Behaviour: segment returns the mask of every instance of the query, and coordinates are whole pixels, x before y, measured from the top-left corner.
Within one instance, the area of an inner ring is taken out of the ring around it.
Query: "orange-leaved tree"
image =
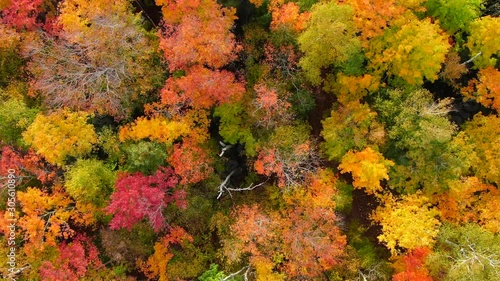
[[[298,278],[302,278],[318,280],[329,270],[339,264],[343,256],[347,238],[342,234],[337,224],[338,219],[335,213],[335,204],[334,197],[336,193],[335,184],[336,179],[332,173],[327,171],[320,171],[317,175],[312,177],[307,187],[296,189],[285,196],[285,207],[278,211],[265,209],[257,205],[250,206],[246,205],[236,208],[232,215],[236,220],[231,226],[231,237],[224,240],[224,253],[231,263],[240,260],[245,254],[249,254],[249,261],[256,271],[258,280],[271,280],[270,276],[279,280]]]
[[[467,97],[474,99],[485,106],[493,109],[499,111],[500,109],[500,83],[497,81],[500,81],[500,71],[492,66],[488,66],[488,67],[480,69],[478,73],[478,79],[470,79],[468,87],[462,88],[462,94]]]
[[[43,191],[39,189],[30,187],[25,191],[19,191],[17,195],[21,208],[22,213],[18,220],[19,231],[25,236],[24,253],[33,258],[37,250],[43,249],[47,246],[53,246],[57,245],[59,241],[68,239],[75,235],[73,228],[80,227],[85,227],[93,225],[95,221],[94,214],[97,210],[92,205],[76,203],[64,192],[61,186],[53,186],[51,192]]]
[[[195,109],[208,109],[215,105],[219,105],[225,103],[239,100],[245,91],[243,83],[235,80],[234,74],[225,70],[212,70],[198,65],[190,68],[186,71],[186,75],[179,78],[171,77],[166,81],[166,85],[161,92],[161,103],[170,107],[176,113],[182,113],[182,109],[190,108]]]
[[[483,183],[476,177],[469,177],[454,181],[449,183],[450,189],[449,191],[436,197],[435,199],[441,212],[441,218],[453,223],[460,224],[474,223],[482,226],[489,231],[496,233],[500,233],[500,221],[496,215],[500,210],[500,193],[495,186]]]
[[[162,11],[164,22],[164,32],[161,33],[160,42],[160,48],[163,52],[171,71],[187,68],[195,64],[204,65],[215,68],[220,68],[236,58],[236,54],[240,49],[236,44],[234,34],[230,33],[236,17],[234,8],[227,8],[223,7],[214,0],[156,0],[156,4],[162,7]]]
[[[403,271],[400,272],[393,275],[393,281],[431,281],[433,280],[430,276],[429,270],[427,269],[425,264],[427,257],[431,251],[429,248],[417,248],[410,251],[397,262],[402,263],[403,267]]]
[[[370,146],[361,151],[355,152],[351,150],[342,157],[341,163],[338,167],[342,174],[349,172],[353,175],[353,185],[355,188],[364,189],[367,194],[376,194],[381,193],[383,189],[380,183],[381,180],[389,180],[388,169],[394,165],[394,161],[386,160],[382,154],[374,150]]]
[[[175,173],[181,177],[180,184],[193,184],[201,181],[209,177],[209,176],[213,171],[212,160],[205,150],[200,147],[196,142],[191,139],[187,138],[183,140],[182,144],[175,144],[171,153],[168,159],[169,163],[174,167]]]
[[[271,0],[268,8],[271,13],[272,19],[270,26],[270,29],[274,31],[281,29],[285,29],[292,30],[296,32],[299,32],[305,29],[308,21],[310,17],[310,13],[306,12],[300,13],[300,9],[299,5],[293,2],[283,3],[285,1],[275,0]]]
[[[175,255],[171,251],[171,247],[181,247],[188,243],[193,242],[194,238],[181,227],[176,226],[170,228],[168,233],[154,245],[154,253],[145,261],[139,260],[138,264],[142,272],[144,272],[148,278],[148,280],[154,280],[165,281],[172,280],[169,274],[169,263]]]

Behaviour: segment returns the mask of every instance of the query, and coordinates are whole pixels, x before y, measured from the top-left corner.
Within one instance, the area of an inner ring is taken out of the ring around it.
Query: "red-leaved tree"
[[[2,15],[1,20],[8,25],[17,29],[20,30],[24,29],[29,30],[35,30],[41,26],[39,22],[37,22],[37,18],[40,13],[40,8],[44,1],[42,0],[12,0],[6,8],[2,10]]]
[[[90,239],[81,235],[75,238],[70,244],[63,243],[58,247],[60,254],[55,263],[48,261],[43,262],[39,270],[43,281],[77,281],[86,275],[89,270],[102,267],[102,263],[99,258],[97,249],[90,240]]]
[[[402,259],[404,264],[405,270],[401,272],[394,275],[393,278],[394,281],[430,281],[434,280],[429,276],[429,271],[425,267],[425,262],[427,257],[430,252],[429,248],[417,248],[406,254]]]
[[[161,91],[162,103],[174,107],[183,107],[188,106],[197,109],[207,109],[213,106],[231,101],[240,99],[245,90],[243,83],[237,82],[233,73],[223,70],[212,70],[199,66],[194,66],[188,70],[186,76],[179,78],[172,77],[167,80],[166,85]]]
[[[160,167],[154,175],[146,176],[140,173],[128,174],[124,173],[119,176],[116,185],[116,190],[111,196],[111,204],[106,208],[107,214],[113,214],[114,216],[110,223],[110,229],[128,228],[130,231],[133,225],[145,218],[148,219],[153,229],[157,232],[161,231],[166,225],[162,211],[169,203],[174,203],[181,208],[185,208],[187,204],[185,200],[185,191],[181,189],[174,189],[179,179],[175,175],[172,169]]]

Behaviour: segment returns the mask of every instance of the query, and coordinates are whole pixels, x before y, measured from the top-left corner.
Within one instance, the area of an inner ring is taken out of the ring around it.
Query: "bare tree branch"
[[[248,281],[248,275],[250,271],[250,265],[246,265],[248,266],[244,267],[238,271],[231,274],[227,276],[223,279],[220,281],[227,281],[234,277],[239,275],[243,273],[244,280],[247,281]]]
[[[229,185],[229,181],[230,179],[234,174],[237,170],[233,170],[225,179],[220,185],[219,188],[219,192],[217,198],[218,201],[225,191],[227,191],[232,198],[231,190],[232,191],[237,191],[235,192],[244,191],[249,191],[261,186],[266,183],[265,182],[259,183],[261,184],[254,185],[254,183],[250,184],[248,187],[242,188],[230,188]]]
[[[461,64],[461,65],[465,65],[471,62],[481,55],[482,55],[482,52],[481,51],[475,55],[470,59],[462,63]]]

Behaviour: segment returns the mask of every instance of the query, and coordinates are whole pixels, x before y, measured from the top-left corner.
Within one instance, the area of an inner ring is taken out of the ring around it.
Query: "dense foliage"
[[[500,280],[500,119],[500,5],[497,1],[475,0],[95,0],[0,0],[0,233],[0,276],[6,280],[160,280],[241,281],[306,280],[393,281]]]

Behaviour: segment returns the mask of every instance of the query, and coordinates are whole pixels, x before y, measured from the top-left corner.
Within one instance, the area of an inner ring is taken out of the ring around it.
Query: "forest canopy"
[[[75,281],[82,280],[134,280],[265,281],[280,280],[415,281],[500,280],[500,59],[500,1],[491,0],[0,0],[0,276],[6,280]]]

